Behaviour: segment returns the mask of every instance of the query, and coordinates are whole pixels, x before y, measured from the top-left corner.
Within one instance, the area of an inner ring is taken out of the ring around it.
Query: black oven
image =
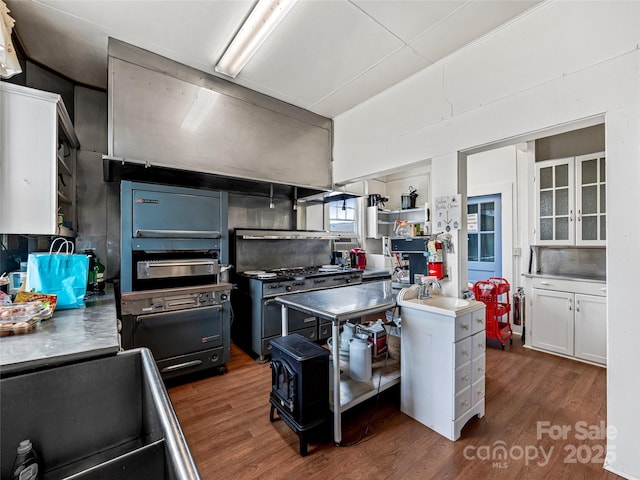
[[[226,319],[230,316],[229,290],[222,285],[212,285],[188,288],[156,290],[152,294],[145,291],[124,293],[122,297],[123,324],[121,333],[123,344],[129,348],[146,347],[152,351],[163,379],[202,369],[218,367],[221,373],[224,369],[224,364],[228,359],[225,346],[230,345],[229,330]]]
[[[270,341],[275,337],[280,337],[282,334],[282,306],[276,302],[274,298],[262,299],[262,318],[263,320],[262,325],[263,331],[262,333],[263,351],[271,352]],[[288,312],[288,329],[293,332],[294,331],[308,339],[314,341],[318,339],[317,320],[316,316],[295,310],[291,309]]]

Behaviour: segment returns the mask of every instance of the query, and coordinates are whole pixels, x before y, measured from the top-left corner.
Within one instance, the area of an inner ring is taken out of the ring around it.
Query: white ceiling
[[[107,37],[113,37],[208,73],[328,117],[332,118],[443,58],[491,31],[537,4],[539,0],[300,0],[235,80],[214,72],[215,64],[254,5],[254,0],[82,0],[4,0],[16,22],[16,30],[29,57],[77,82],[107,89]]]

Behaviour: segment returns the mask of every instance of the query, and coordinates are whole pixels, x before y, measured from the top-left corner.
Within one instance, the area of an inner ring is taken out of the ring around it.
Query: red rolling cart
[[[503,349],[507,342],[512,343],[512,332],[510,320],[511,303],[509,298],[510,294],[510,284],[503,278],[495,277],[491,277],[487,280],[481,280],[476,282],[473,287],[474,296],[476,300],[485,303],[486,307],[486,335],[487,339],[497,339],[500,343]]]

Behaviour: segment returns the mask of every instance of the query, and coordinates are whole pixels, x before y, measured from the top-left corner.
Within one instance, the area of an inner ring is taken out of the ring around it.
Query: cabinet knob
[[[469,330],[470,327],[469,324],[463,324],[462,323],[461,328],[465,330]]]
[[[469,380],[469,376],[468,375],[464,375],[462,378],[463,381],[467,381]]]
[[[467,400],[465,400],[460,404],[465,407],[469,405],[469,401]]]
[[[463,350],[462,353],[464,356],[468,356],[469,354],[469,352],[465,350]]]

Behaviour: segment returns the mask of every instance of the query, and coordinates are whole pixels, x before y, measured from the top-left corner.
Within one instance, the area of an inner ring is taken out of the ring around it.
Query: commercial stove
[[[277,268],[269,270],[252,270],[241,272],[236,277],[237,289],[233,291],[232,302],[235,317],[232,332],[234,341],[245,349],[249,349],[259,356],[259,361],[264,361],[271,352],[271,341],[281,335],[281,306],[275,302],[275,297],[307,291],[335,288],[362,283],[362,270],[326,265]],[[320,320],[315,316],[292,310],[289,317],[289,332],[299,334],[313,341],[327,339],[331,334],[331,324]]]

